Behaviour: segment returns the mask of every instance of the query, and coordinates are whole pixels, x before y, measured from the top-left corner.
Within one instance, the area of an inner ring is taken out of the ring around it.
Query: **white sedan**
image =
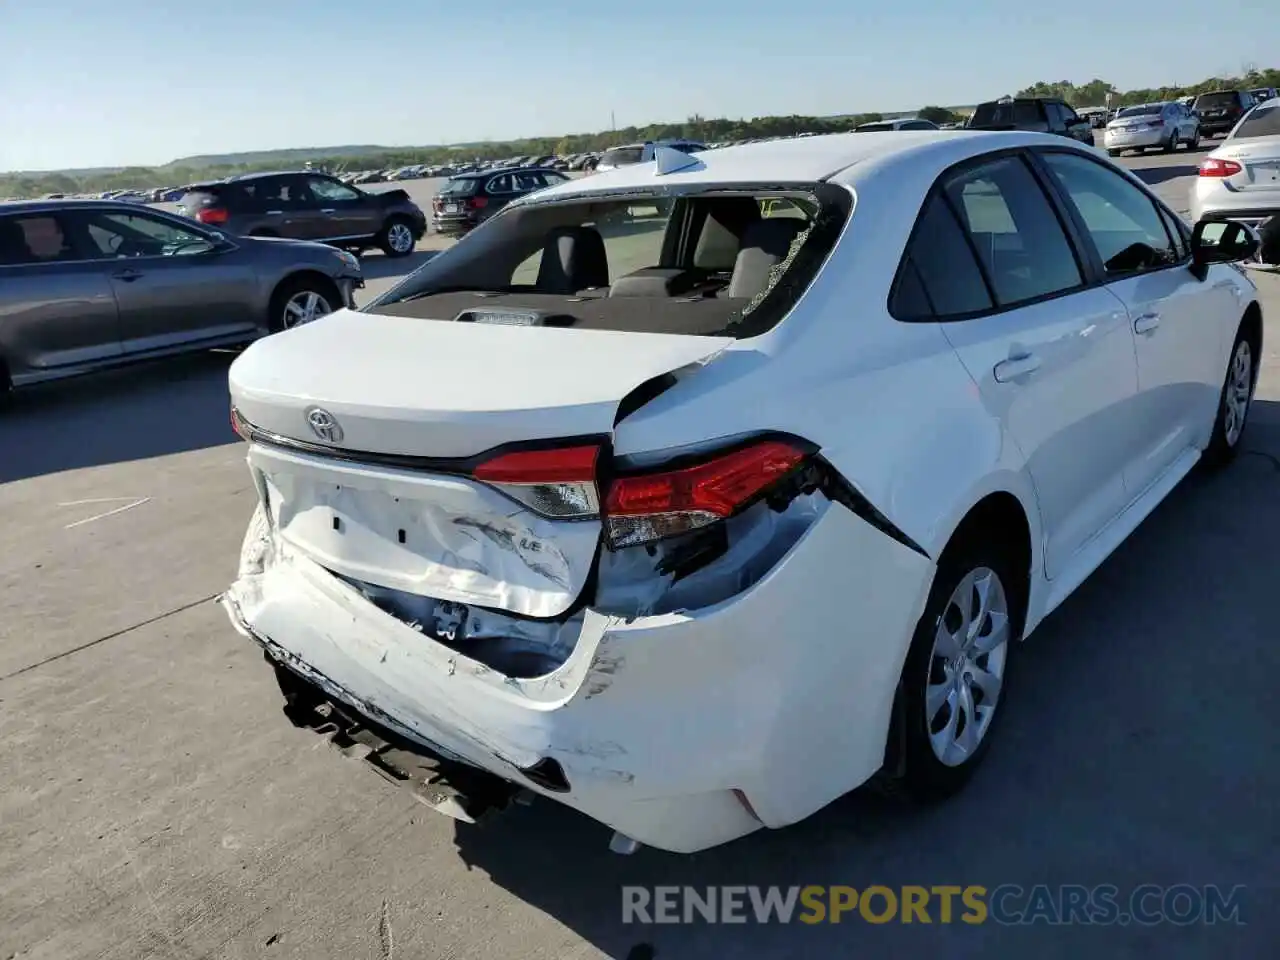
[[[342,311],[252,344],[231,367],[232,413],[260,499],[225,606],[234,625],[266,650],[297,723],[326,732],[463,820],[516,798],[552,797],[612,827],[615,847],[693,851],[796,822],[874,777],[924,800],[959,790],[993,744],[1019,646],[1199,463],[1223,465],[1240,449],[1263,347],[1257,290],[1236,263],[1255,253],[1255,235],[1231,223],[1192,231],[1138,180],[1089,148],[1049,134],[901,132],[797,138],[692,155],[659,149],[656,159],[522,198],[362,311]]]

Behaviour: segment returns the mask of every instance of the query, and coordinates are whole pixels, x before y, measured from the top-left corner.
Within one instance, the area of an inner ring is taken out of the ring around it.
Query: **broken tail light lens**
[[[230,419],[234,432],[242,439],[248,441],[252,439],[251,434],[251,430],[249,424],[236,408],[233,405],[230,409]]]
[[[632,546],[696,530],[733,515],[807,460],[807,453],[798,446],[779,440],[762,440],[683,468],[614,478],[609,488],[605,509],[606,526],[611,543],[616,548]]]
[[[475,479],[494,487],[543,516],[559,519],[584,519],[599,516],[600,502],[596,480],[600,448],[594,444],[572,447],[524,450],[500,454],[480,464],[471,472]]]

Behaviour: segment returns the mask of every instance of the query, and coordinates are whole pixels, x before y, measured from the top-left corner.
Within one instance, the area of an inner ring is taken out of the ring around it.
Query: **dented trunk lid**
[[[600,520],[550,520],[462,472],[431,469],[430,460],[461,460],[510,444],[611,435],[619,403],[637,387],[654,378],[709,358],[734,341],[720,338],[466,324],[341,311],[322,320],[257,341],[232,364],[229,381],[233,407],[267,440],[250,445],[249,462],[277,536],[284,544],[333,573],[352,580],[456,603],[502,610],[528,617],[555,618],[572,608],[589,577],[600,539]],[[428,466],[388,461],[386,457],[422,458]]]
[[[337,423],[342,438],[330,445],[348,450],[421,457],[466,458],[504,444],[610,433],[620,400],[647,380],[710,357],[734,341],[730,338],[444,322],[341,310],[321,320],[256,341],[232,364],[228,378],[233,403],[249,422],[265,431],[305,442],[328,442],[310,426],[307,413],[318,406]]]

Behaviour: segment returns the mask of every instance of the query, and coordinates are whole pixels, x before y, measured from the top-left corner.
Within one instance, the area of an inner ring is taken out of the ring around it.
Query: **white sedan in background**
[[[295,720],[359,751],[439,809],[467,820],[522,793],[562,801],[614,829],[614,847],[694,851],[799,820],[874,777],[925,800],[959,791],[993,745],[1019,646],[1200,462],[1222,466],[1240,449],[1263,348],[1257,290],[1235,263],[1257,249],[1252,232],[1230,223],[1192,231],[1142,183],[1089,148],[1050,134],[899,132],[792,139],[690,155],[659,148],[656,160],[551,188],[517,202],[359,313],[346,310],[252,344],[230,368],[233,415],[260,498],[225,605],[234,626],[265,649]],[[667,215],[610,216],[617,207]]]
[[[1280,99],[1273,98],[1262,102],[1246,114],[1221,144],[1204,158],[1191,191],[1190,212],[1194,219],[1232,219],[1258,227],[1262,240],[1260,259],[1267,265],[1280,265]]]
[[[1104,134],[1104,146],[1110,156],[1117,156],[1127,150],[1134,150],[1140,153],[1149,148],[1158,148],[1166,152],[1173,152],[1183,143],[1191,150],[1198,149],[1200,139],[1199,120],[1191,110],[1178,100],[1133,106],[1122,108],[1106,126]]]

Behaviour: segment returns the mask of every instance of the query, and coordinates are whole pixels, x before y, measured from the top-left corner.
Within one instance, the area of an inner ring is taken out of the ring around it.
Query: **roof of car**
[[[520,204],[603,192],[647,189],[662,185],[750,183],[755,184],[808,183],[829,180],[851,184],[859,176],[853,171],[882,162],[920,162],[939,170],[978,153],[1019,146],[1050,146],[1091,149],[1057,135],[1022,131],[900,130],[881,132],[849,133],[776,140],[718,149],[693,155],[689,167],[659,176],[654,162],[633,164],[555,186],[538,193],[535,200],[518,200]]]
[[[62,198],[58,199],[0,200],[0,213],[7,214],[38,212],[85,207],[109,208],[115,210],[134,211],[147,205],[137,203],[110,199],[84,198]]]
[[[544,166],[530,165],[523,165],[514,167],[499,167],[457,174],[449,177],[450,180],[473,179],[485,179],[495,176],[511,173],[538,172],[548,172],[563,176],[560,172]]]

